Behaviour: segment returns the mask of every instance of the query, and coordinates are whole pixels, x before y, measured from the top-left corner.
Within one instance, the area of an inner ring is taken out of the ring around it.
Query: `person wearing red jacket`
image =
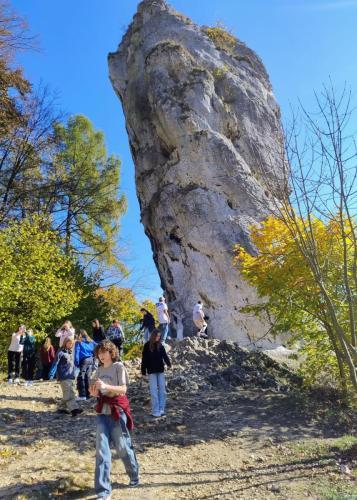
[[[46,337],[46,338],[42,345],[40,349],[40,356],[42,367],[42,380],[49,380],[49,372],[56,355],[56,353],[51,341],[51,337]]]
[[[96,408],[97,414],[96,462],[95,473],[95,489],[97,496],[104,499],[110,498],[111,490],[110,474],[111,464],[111,457],[110,442],[112,441],[130,479],[129,486],[134,487],[139,486],[139,467],[132,444],[129,430],[133,429],[133,423],[128,399],[126,395],[127,386],[129,382],[127,373],[123,364],[119,360],[118,348],[110,340],[105,340],[95,348],[95,353],[101,364],[91,378],[89,393],[98,398]]]

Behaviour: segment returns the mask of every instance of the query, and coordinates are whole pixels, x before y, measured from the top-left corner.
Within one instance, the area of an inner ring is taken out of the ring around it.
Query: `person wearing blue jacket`
[[[94,354],[94,348],[98,344],[91,339],[85,330],[80,330],[78,339],[75,346],[75,351],[74,362],[76,367],[79,368],[79,374],[77,380],[77,387],[79,395],[78,400],[85,400],[90,398],[89,389],[89,385],[92,374],[95,357]]]
[[[71,338],[65,338],[62,347],[58,352],[54,364],[51,370],[57,373],[57,378],[62,389],[63,397],[58,409],[59,413],[69,413],[74,417],[83,412],[83,410],[79,408],[76,399],[75,390],[74,392],[75,369],[73,352],[74,346],[74,340]]]

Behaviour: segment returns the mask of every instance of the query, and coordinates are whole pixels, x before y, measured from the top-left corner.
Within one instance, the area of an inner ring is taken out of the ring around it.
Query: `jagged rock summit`
[[[174,317],[174,326],[186,335],[193,334],[192,308],[199,298],[203,301],[209,320],[211,334],[217,338],[234,340],[245,346],[257,344],[267,347],[274,342],[267,337],[260,341],[269,328],[253,317],[240,312],[240,308],[257,300],[254,290],[248,287],[232,264],[232,246],[239,242],[253,252],[249,238],[249,225],[264,218],[273,197],[265,179],[282,178],[280,112],[274,97],[267,73],[259,57],[243,43],[221,28],[199,27],[186,17],[176,12],[163,0],[145,0],[139,4],[137,12],[117,51],[109,55],[110,80],[123,105],[135,169],[137,193],[141,209],[141,219],[152,246],[154,258]]]

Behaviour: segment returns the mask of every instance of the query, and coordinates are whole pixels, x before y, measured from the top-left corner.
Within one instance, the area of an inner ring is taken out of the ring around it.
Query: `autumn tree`
[[[315,94],[317,109],[309,114],[302,105],[299,115],[293,117],[292,124],[285,136],[285,149],[281,156],[281,168],[285,178],[280,179],[280,192],[276,191],[277,182],[269,184],[269,179],[273,179],[276,168],[272,168],[271,176],[265,175],[265,181],[272,194],[271,214],[278,223],[270,240],[265,230],[266,226],[262,223],[261,229],[267,239],[265,245],[259,238],[257,242],[258,255],[254,257],[258,267],[264,256],[270,261],[275,277],[280,276],[281,280],[275,279],[270,290],[260,286],[266,277],[259,275],[254,278],[244,266],[252,263],[243,252],[239,254],[243,273],[247,272],[246,277],[260,289],[261,294],[268,293],[266,303],[268,311],[276,294],[286,293],[288,280],[292,279],[290,286],[299,290],[300,283],[304,284],[306,296],[304,314],[309,320],[307,328],[311,328],[310,346],[315,334],[315,360],[323,350],[335,356],[333,365],[338,367],[341,384],[346,390],[348,385],[357,391],[357,347],[356,343],[357,287],[357,255],[356,232],[357,196],[356,182],[357,176],[356,162],[357,158],[356,142],[351,122],[352,110],[350,102],[351,94],[345,89],[338,95],[331,83],[319,94]],[[295,339],[299,334],[305,339],[301,318],[301,304],[292,289],[288,295],[291,301],[290,309],[277,300],[274,316],[280,325],[286,319],[285,331],[289,331],[294,312],[300,326],[295,329]],[[291,260],[291,251],[296,254],[294,267]],[[291,277],[279,274],[282,267]],[[312,317],[318,326],[311,327]],[[290,243],[282,244],[289,236]],[[290,267],[286,267],[286,262],[290,262]]]
[[[32,40],[28,33],[27,27],[25,21],[14,13],[7,2],[0,0],[0,101],[0,143],[11,129],[15,125],[21,120],[21,112],[18,108],[18,99],[22,98],[28,94],[31,88],[30,84],[24,76],[21,68],[15,65],[15,57],[18,51],[29,47]]]
[[[242,275],[257,290],[261,303],[246,306],[243,310],[271,321],[270,334],[290,333],[290,344],[298,342],[300,346],[300,353],[303,357],[302,371],[309,382],[316,380],[322,373],[334,380],[339,380],[341,387],[346,391],[350,385],[348,365],[338,342],[328,307],[311,268],[306,260],[302,258],[300,250],[295,238],[283,221],[271,216],[259,225],[251,227],[251,240],[257,251],[257,255],[251,255],[242,246],[236,246],[236,254],[235,263],[240,266]],[[341,266],[343,259],[343,243],[340,236],[338,219],[331,220],[326,223],[311,217],[311,225],[315,235],[317,256],[324,275],[324,285],[334,303],[338,321],[343,326],[348,343],[352,341],[348,327],[348,309],[344,300],[344,281]],[[351,237],[348,238],[347,272],[352,273],[354,253]],[[299,225],[302,229],[306,221],[299,220]]]

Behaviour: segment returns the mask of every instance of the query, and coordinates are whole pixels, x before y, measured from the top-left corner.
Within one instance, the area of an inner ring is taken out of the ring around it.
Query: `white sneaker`
[[[8,384],[13,384],[13,379],[11,378],[8,379]]]
[[[33,384],[33,380],[32,382],[31,380],[27,382],[28,387],[29,386],[32,386]]]
[[[20,379],[19,378],[15,378],[13,382],[15,384],[19,384],[20,383]]]
[[[76,400],[79,401],[86,401],[86,397],[76,397]]]

